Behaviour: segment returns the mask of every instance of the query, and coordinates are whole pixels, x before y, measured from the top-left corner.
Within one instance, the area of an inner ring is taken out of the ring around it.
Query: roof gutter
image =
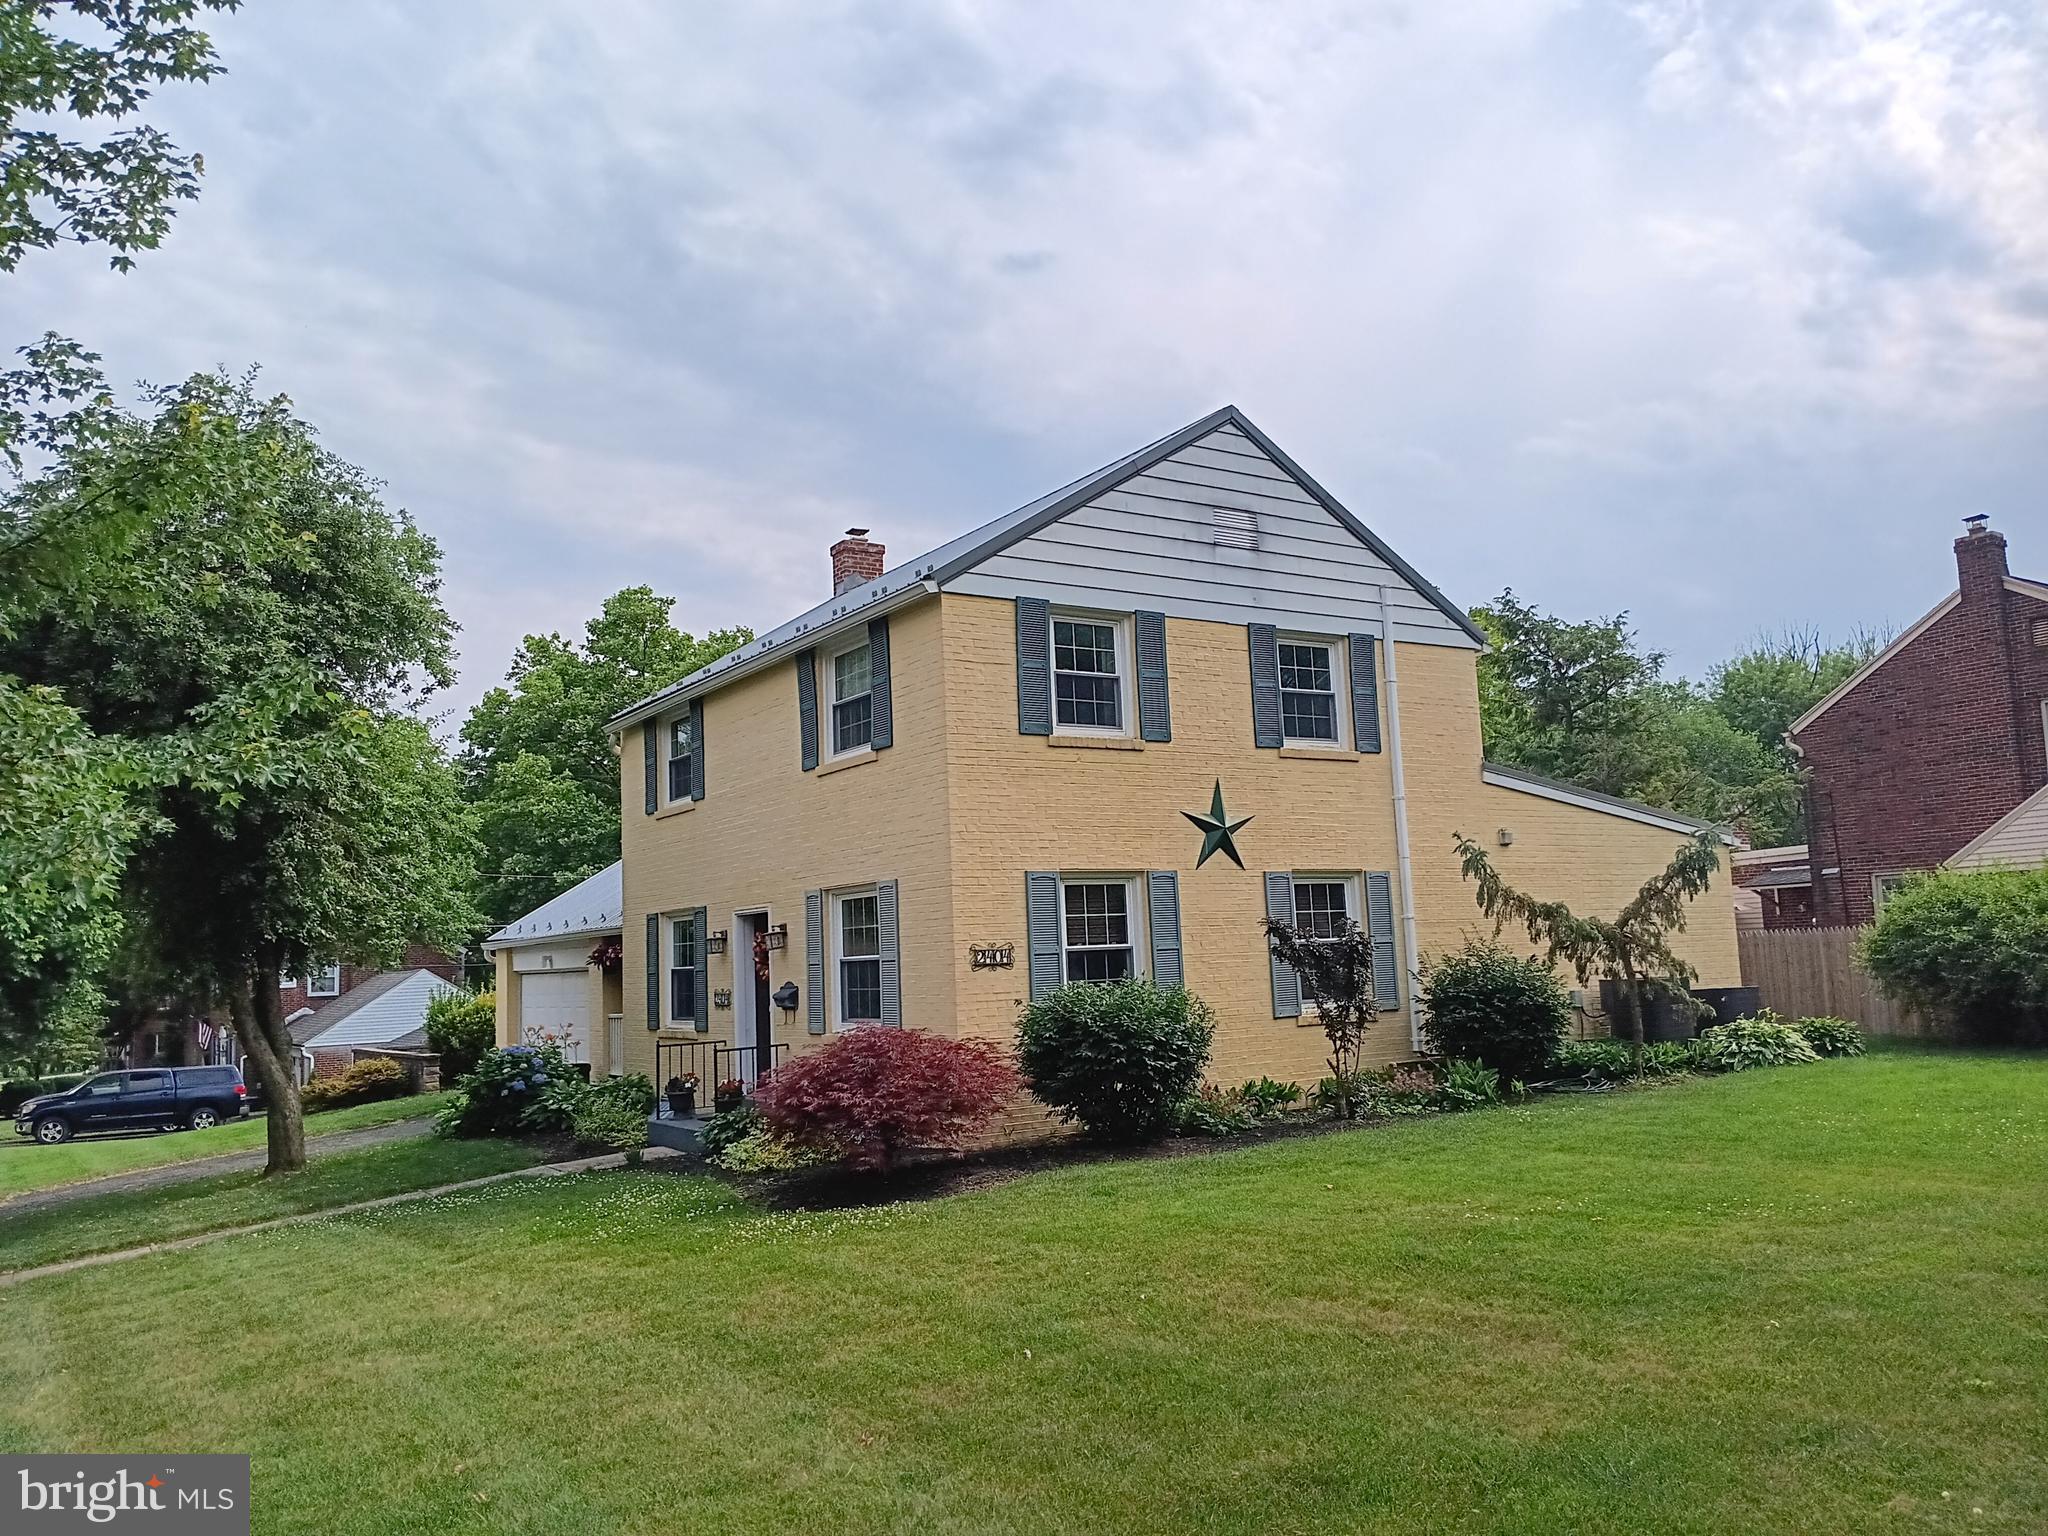
[[[681,703],[711,694],[733,682],[764,669],[793,654],[848,631],[878,615],[886,614],[938,593],[938,582],[929,579],[911,583],[776,643],[763,646],[759,651],[733,664],[697,674],[640,701],[606,722],[606,731],[614,736],[642,721],[658,715]]]

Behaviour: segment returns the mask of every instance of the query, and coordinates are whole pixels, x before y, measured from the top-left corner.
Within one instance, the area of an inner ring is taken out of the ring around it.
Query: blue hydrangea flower
[[[537,1072],[533,1074],[531,1081],[536,1085],[544,1085],[548,1080],[547,1076],[543,1073]]]
[[[526,1087],[526,1083],[524,1079],[515,1078],[509,1085],[512,1090],[517,1091],[524,1091]]]

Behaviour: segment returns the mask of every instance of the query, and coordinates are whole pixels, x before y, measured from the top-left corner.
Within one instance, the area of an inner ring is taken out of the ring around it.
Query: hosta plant
[[[1797,1028],[1767,1010],[1753,1018],[1741,1019],[1710,1029],[1701,1041],[1704,1063],[1715,1070],[1736,1071],[1809,1062],[1818,1059],[1813,1048]]]
[[[1819,1055],[1831,1057],[1864,1055],[1865,1045],[1863,1032],[1857,1024],[1845,1019],[1829,1016],[1800,1019],[1795,1027]]]

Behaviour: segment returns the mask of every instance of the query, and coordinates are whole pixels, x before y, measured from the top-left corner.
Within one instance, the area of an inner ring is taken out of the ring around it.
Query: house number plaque
[[[1009,969],[1014,966],[1014,946],[1010,943],[970,945],[971,966],[974,971]]]

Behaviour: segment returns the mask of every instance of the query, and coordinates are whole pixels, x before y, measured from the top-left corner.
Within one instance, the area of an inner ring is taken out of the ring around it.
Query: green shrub
[[[532,1132],[556,1132],[570,1129],[572,1113],[590,1090],[556,1045],[531,1046],[522,1044],[489,1051],[457,1085],[457,1096],[437,1119],[437,1131],[454,1136],[506,1136]]]
[[[87,1073],[53,1075],[38,1079],[16,1079],[0,1085],[0,1117],[11,1117],[21,1104],[30,1098],[64,1091],[85,1080]]]
[[[1551,969],[1538,958],[1517,956],[1496,943],[1476,940],[1430,964],[1422,991],[1425,1039],[1432,1050],[1443,1057],[1481,1062],[1507,1077],[1535,1075],[1551,1061],[1571,1022],[1570,995]]]
[[[1475,1061],[1453,1060],[1444,1065],[1442,1077],[1435,1091],[1435,1103],[1440,1107],[1453,1110],[1474,1109],[1497,1103],[1501,1097],[1500,1073],[1496,1069]]]
[[[1181,1101],[1175,1110],[1174,1129],[1181,1135],[1225,1138],[1244,1134],[1256,1126],[1258,1115],[1245,1100],[1242,1090],[1225,1090],[1212,1085],[1204,1085],[1197,1093]]]
[[[1891,893],[1860,946],[1860,962],[1888,995],[1918,1009],[1952,1020],[1966,1037],[1986,1044],[2048,1044],[2048,867],[2028,870],[1941,871],[1918,878]]]
[[[751,1104],[743,1104],[735,1108],[716,1114],[703,1130],[701,1139],[706,1155],[715,1156],[765,1126],[765,1118],[760,1110]]]
[[[454,991],[436,995],[427,1005],[425,1027],[429,1048],[439,1054],[442,1079],[451,1083],[472,1072],[485,1053],[494,1047],[496,1036],[495,993]]]
[[[710,1156],[710,1161],[731,1172],[742,1173],[782,1172],[828,1164],[834,1160],[829,1153],[801,1145],[780,1136],[757,1116],[756,1123],[744,1135],[727,1143]]]
[[[1068,1122],[1078,1121],[1092,1138],[1128,1144],[1158,1138],[1172,1127],[1177,1106],[1195,1092],[1213,1040],[1213,1020],[1207,1006],[1183,988],[1160,988],[1147,979],[1100,984],[1076,983],[1062,986],[1024,1009],[1019,1028],[1018,1058],[1033,1093]]]
[[[1852,1021],[1829,1016],[1800,1019],[1795,1027],[1820,1056],[1827,1057],[1859,1056],[1865,1053],[1865,1040],[1861,1028]]]
[[[1367,1112],[1393,1116],[1421,1114],[1437,1107],[1441,1081],[1438,1075],[1426,1065],[1393,1065],[1381,1071],[1361,1074]]]
[[[1702,1040],[1702,1063],[1713,1070],[1736,1071],[1817,1061],[1817,1053],[1797,1029],[1766,1009],[1754,1018],[1740,1019],[1708,1029]]]
[[[301,1088],[301,1105],[306,1112],[317,1112],[402,1097],[410,1091],[410,1075],[400,1062],[384,1058],[366,1058],[353,1063],[338,1074],[313,1078]]]
[[[1608,1039],[1564,1042],[1553,1055],[1547,1075],[1555,1079],[1578,1080],[1594,1083],[1627,1081],[1636,1077],[1635,1053],[1631,1042]],[[1702,1041],[1652,1042],[1644,1046],[1641,1067],[1643,1077],[1667,1077],[1700,1070],[1705,1065]]]
[[[1310,1093],[1307,1102],[1308,1112],[1319,1119],[1346,1119],[1368,1103],[1372,1074],[1362,1072],[1353,1074],[1348,1084],[1333,1076],[1321,1079]]]
[[[619,1097],[593,1091],[583,1096],[570,1111],[569,1128],[578,1145],[610,1151],[625,1151],[645,1147],[649,1140],[647,1117],[644,1112],[637,1112]]]

